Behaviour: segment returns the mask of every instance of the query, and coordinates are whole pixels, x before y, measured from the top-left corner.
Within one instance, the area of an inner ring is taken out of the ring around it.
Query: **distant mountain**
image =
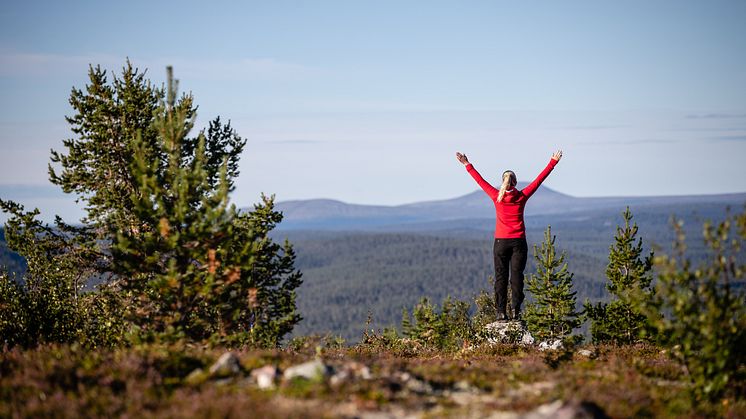
[[[450,225],[459,220],[494,219],[494,206],[483,191],[479,190],[454,199],[421,202],[395,206],[357,205],[334,200],[322,199],[277,202],[276,208],[284,213],[285,217],[279,228],[285,230],[378,230],[382,228],[405,231],[422,224],[428,224],[437,228],[437,224]],[[715,204],[719,207],[728,206],[742,206],[746,201],[746,193],[710,195],[635,197],[580,198],[560,193],[549,188],[541,187],[531,199],[526,208],[526,217],[555,214],[568,215],[612,211],[615,215],[627,205],[635,209],[652,210],[656,208],[666,209],[670,214],[675,213],[677,208],[688,210],[693,206]],[[518,188],[524,188],[527,184],[519,184]]]

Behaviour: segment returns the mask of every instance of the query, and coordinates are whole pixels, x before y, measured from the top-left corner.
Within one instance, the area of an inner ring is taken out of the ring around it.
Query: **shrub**
[[[682,229],[683,223],[675,219],[673,223],[676,237],[673,247],[673,255],[663,255],[655,258],[655,265],[659,271],[654,296],[643,308],[650,321],[657,329],[663,342],[671,348],[670,354],[685,367],[693,385],[694,394],[697,398],[715,400],[724,395],[730,384],[738,381],[737,374],[746,364],[746,352],[742,351],[746,344],[746,302],[743,294],[732,287],[737,281],[743,281],[744,270],[742,242],[746,237],[746,211],[735,217],[729,216],[716,226],[706,221],[703,230],[704,240],[710,251],[709,258],[695,268],[686,254],[685,236]]]

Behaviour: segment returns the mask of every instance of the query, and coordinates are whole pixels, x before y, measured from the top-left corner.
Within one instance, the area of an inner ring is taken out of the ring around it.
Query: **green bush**
[[[695,267],[686,255],[686,244],[681,222],[674,219],[673,224],[676,234],[672,255],[663,255],[655,258],[655,265],[659,270],[653,298],[642,307],[649,320],[657,329],[663,342],[670,347],[670,354],[685,367],[691,380],[696,398],[715,400],[726,394],[729,388],[733,388],[737,397],[742,397],[743,385],[730,386],[743,380],[743,369],[746,365],[746,301],[743,293],[732,286],[743,279],[745,270],[742,245],[746,235],[746,211],[735,217],[729,216],[716,226],[706,221],[703,230],[704,240],[710,251],[709,258]]]
[[[417,341],[425,345],[443,350],[458,350],[462,348],[464,343],[474,339],[474,331],[469,314],[470,303],[458,300],[452,300],[450,296],[444,299],[441,309],[431,303],[428,298],[422,298],[412,311],[413,323],[408,321],[408,312],[404,310],[402,326],[403,332],[406,337]]]

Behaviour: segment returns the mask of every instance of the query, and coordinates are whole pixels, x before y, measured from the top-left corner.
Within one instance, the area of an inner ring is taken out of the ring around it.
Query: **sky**
[[[128,58],[158,84],[164,83],[167,65],[172,65],[181,89],[192,93],[199,106],[197,128],[217,116],[229,121],[247,143],[232,201],[242,207],[257,202],[261,193],[275,194],[278,201],[327,197],[351,203],[393,205],[461,196],[478,188],[455,158],[455,151],[463,151],[488,180],[497,183],[502,170],[514,169],[520,182],[534,179],[556,149],[564,150],[564,158],[544,185],[560,192],[578,197],[702,194],[746,192],[746,1],[667,1],[302,1],[178,2],[156,1],[99,2],[30,0],[7,3],[0,10],[0,196],[41,208],[43,217],[78,217],[82,211],[47,179],[50,148],[64,152],[62,140],[73,137],[64,117],[72,112],[68,102],[71,87],[84,88],[89,64],[99,65],[117,75]]]

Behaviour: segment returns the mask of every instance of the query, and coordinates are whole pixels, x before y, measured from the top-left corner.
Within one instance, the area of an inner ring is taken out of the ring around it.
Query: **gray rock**
[[[578,355],[586,357],[593,357],[594,354],[593,351],[592,351],[588,349],[581,349],[577,351],[577,353]]]
[[[222,378],[237,375],[241,370],[240,362],[237,356],[231,352],[225,352],[209,369],[209,374],[211,378]]]
[[[555,340],[544,341],[540,342],[538,348],[541,351],[554,350],[558,350],[563,348],[562,340],[560,339],[553,339]]]
[[[276,366],[270,365],[266,365],[266,366],[252,370],[251,373],[251,377],[260,389],[270,389],[274,388],[275,384],[275,380],[278,375],[278,370]]]
[[[487,341],[492,344],[503,343],[518,343],[524,345],[532,345],[535,341],[533,337],[528,330],[524,322],[520,321],[496,321],[485,326],[485,331],[487,335]]]
[[[314,359],[314,360],[290,367],[284,372],[283,377],[284,380],[290,380],[294,378],[304,378],[309,380],[320,381],[331,375],[333,373],[333,369],[325,364],[319,359]]]
[[[353,361],[345,363],[336,369],[330,380],[330,385],[337,386],[345,382],[358,379],[367,380],[371,379],[372,377],[370,370],[367,366],[361,363]]]
[[[582,401],[584,402],[573,402],[565,403],[558,400],[554,402],[542,405],[525,415],[523,419],[604,419],[609,417],[599,406],[592,402]]]

